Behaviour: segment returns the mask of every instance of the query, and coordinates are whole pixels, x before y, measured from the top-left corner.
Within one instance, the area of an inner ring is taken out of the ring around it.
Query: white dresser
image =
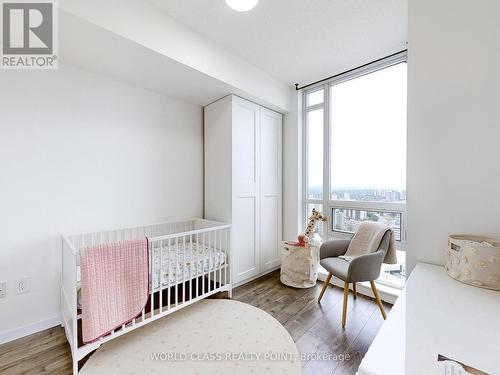
[[[473,367],[490,374],[500,374],[500,292],[482,289],[463,284],[449,277],[443,267],[420,263],[415,268],[409,278],[404,291],[399,298],[364,358],[358,370],[358,375],[428,375],[441,374],[438,370],[437,358],[439,354]]]
[[[280,263],[280,250],[282,235],[282,115],[236,96],[230,95],[204,108],[205,164],[205,218],[232,223],[232,258],[230,264],[233,285],[240,283],[277,268]]]

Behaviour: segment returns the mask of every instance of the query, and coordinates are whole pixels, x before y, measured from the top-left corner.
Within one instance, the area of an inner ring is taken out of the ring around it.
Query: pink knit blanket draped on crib
[[[149,294],[149,268],[148,239],[144,238],[97,245],[80,249],[82,312],[82,327],[84,344],[94,341],[133,319],[140,313],[147,303]]]

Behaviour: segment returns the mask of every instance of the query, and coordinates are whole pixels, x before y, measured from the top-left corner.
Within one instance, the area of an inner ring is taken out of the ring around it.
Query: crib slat
[[[150,241],[150,245],[151,252],[150,250],[151,255],[149,261],[150,261],[151,279],[152,286],[151,287],[150,304],[150,308],[151,312],[150,313],[150,317],[154,317],[154,287],[153,278],[154,272],[153,268],[154,262],[153,264],[154,250],[154,243]]]
[[[163,311],[163,306],[162,301],[163,289],[162,291],[163,285],[163,275],[162,268],[163,248],[163,240],[160,241],[159,258],[159,305],[160,315]]]
[[[212,254],[211,255],[213,270],[214,277],[213,281],[214,285],[212,289],[214,290],[217,289],[217,264],[216,260],[217,254],[217,232],[215,229],[214,234],[214,245],[210,250]]]
[[[227,276],[227,271],[229,259],[228,258],[228,250],[229,240],[228,231],[226,230],[224,230],[225,234],[224,238],[225,242],[224,252],[225,258],[224,277],[224,283],[226,284],[228,283]]]
[[[220,239],[218,256],[219,274],[219,287],[222,287],[222,261],[223,249],[222,245],[223,239],[223,232],[221,229],[220,234]]]
[[[202,250],[202,270],[201,268],[202,274],[202,295],[205,294],[205,252],[206,234],[204,231],[202,234],[202,241],[203,245]]]
[[[216,264],[216,257],[217,237],[217,231],[213,231],[213,245],[211,248],[211,257],[213,266],[212,267],[213,273],[212,271],[213,283],[213,290],[217,289],[216,281],[217,283],[216,272],[217,267]]]
[[[217,230],[215,230],[214,232],[214,236],[213,255],[213,259],[214,279],[214,289],[217,289],[217,275],[218,265],[217,258],[218,240],[219,234]]]
[[[211,232],[208,232],[208,248],[207,263],[208,263],[207,267],[208,267],[207,271],[208,275],[207,274],[208,288],[208,292],[210,292],[212,288],[211,287],[211,271],[210,267],[211,253]]]
[[[193,241],[192,234],[190,234],[190,256],[189,275],[190,280],[189,283],[189,299],[192,300],[192,289],[193,277],[192,273],[193,261]]]
[[[196,255],[196,265],[195,269],[196,277],[196,289],[195,298],[197,298],[199,294],[199,247],[199,234],[196,234],[196,244],[197,248]]]
[[[175,305],[177,308],[178,304],[178,273],[179,269],[178,262],[178,248],[179,246],[178,241],[178,237],[175,237],[175,253],[176,251],[175,258],[175,275],[174,279],[175,291]]]
[[[222,285],[222,270],[221,265],[222,245],[222,233],[221,231],[217,231],[219,239],[219,240],[216,252],[217,265],[219,277],[218,285],[219,289]]]
[[[182,262],[183,266],[182,271],[182,303],[185,303],[186,297],[186,288],[185,271],[186,263],[187,265],[186,258],[187,253],[186,248],[186,240],[185,242],[186,237],[184,235],[182,238],[183,245],[182,252],[182,258],[183,256]]]
[[[168,297],[167,304],[167,310],[170,310],[171,293],[170,288],[171,290],[170,277],[170,271],[171,259],[170,261],[171,248],[170,243],[171,243],[170,239],[168,239],[167,257],[167,299]]]

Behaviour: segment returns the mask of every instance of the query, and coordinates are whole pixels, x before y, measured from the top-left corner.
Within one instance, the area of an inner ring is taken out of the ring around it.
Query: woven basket
[[[445,268],[448,274],[455,279],[464,283],[483,288],[496,290],[500,290],[500,241],[495,239],[480,236],[460,235],[449,235],[448,246],[445,256],[446,263]]]
[[[318,277],[319,261],[319,245],[316,246],[310,243],[305,246],[295,246],[284,242],[282,243],[281,260],[281,272],[280,279],[283,284],[297,288],[309,288],[315,286]]]

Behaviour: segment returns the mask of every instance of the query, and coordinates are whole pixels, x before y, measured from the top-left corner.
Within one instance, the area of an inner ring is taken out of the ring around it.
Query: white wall
[[[500,237],[500,160],[499,156],[500,124],[500,22],[500,3],[496,0],[410,0],[409,4],[408,129],[408,174],[407,179],[408,201],[408,264],[410,269],[419,261],[442,264],[448,235],[454,233],[475,233]]]
[[[142,224],[202,216],[202,107],[129,86],[67,67],[55,71],[4,71],[0,73],[0,281],[8,281],[8,297],[0,300],[0,342],[8,331],[58,316],[59,310],[59,280],[60,234],[64,232],[108,228],[132,224]],[[28,294],[14,295],[14,280],[22,277],[31,277],[31,290]]]

